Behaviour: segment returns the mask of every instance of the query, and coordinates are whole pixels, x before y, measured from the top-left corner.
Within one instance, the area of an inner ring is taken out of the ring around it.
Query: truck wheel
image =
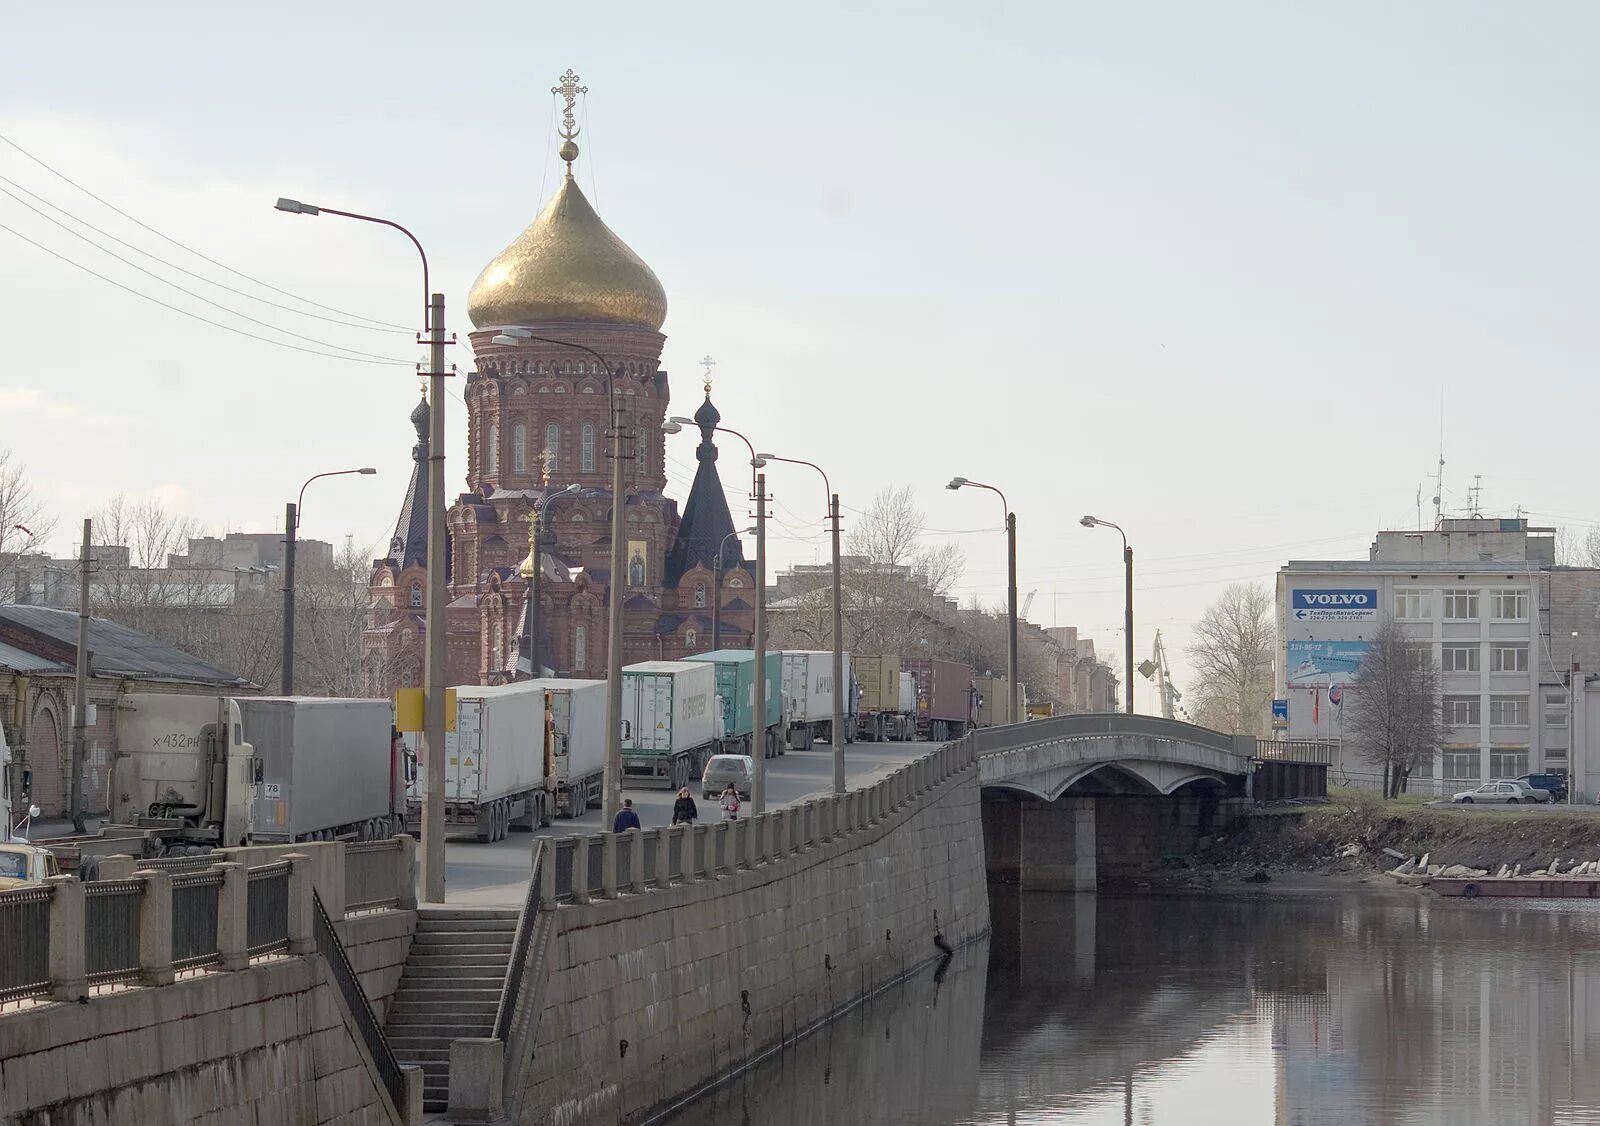
[[[581,785],[569,788],[566,816],[570,819],[580,818],[587,808],[587,802]]]

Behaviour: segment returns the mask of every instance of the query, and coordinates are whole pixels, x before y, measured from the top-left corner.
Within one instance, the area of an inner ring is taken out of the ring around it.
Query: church
[[[577,77],[569,71],[554,91],[566,100],[559,152],[567,167],[560,187],[531,224],[481,271],[467,298],[474,366],[462,387],[468,419],[465,489],[448,509],[447,684],[498,684],[525,677],[530,666],[563,676],[603,678],[607,664],[607,599],[623,598],[623,663],[676,658],[711,649],[717,552],[722,551],[721,644],[748,648],[753,630],[755,574],[744,558],[717,469],[716,412],[708,383],[694,419],[700,431],[695,478],[682,510],[666,494],[665,433],[670,398],[668,373],[660,367],[667,297],[654,271],[602,221],[574,179]],[[382,696],[423,682],[427,540],[428,410],[422,402],[409,415],[416,434],[413,471],[387,556],[374,561],[370,581],[371,611],[362,642],[366,691]],[[623,458],[624,573],[611,575],[612,457]],[[621,428],[613,432],[607,391],[619,399]],[[538,601],[530,615],[529,587],[537,587]]]

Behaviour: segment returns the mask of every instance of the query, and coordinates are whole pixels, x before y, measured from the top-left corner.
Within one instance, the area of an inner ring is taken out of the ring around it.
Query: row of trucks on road
[[[421,791],[417,757],[392,730],[393,707],[387,700],[132,693],[120,699],[107,783],[111,815],[99,833],[33,840],[70,870],[99,855],[182,856],[238,844],[382,839],[419,823]],[[681,661],[647,661],[623,669],[622,769],[625,783],[682,788],[698,778],[712,754],[779,755],[831,740],[835,689],[831,651],[785,651],[766,654],[764,700],[757,719],[752,651],[720,650]],[[455,730],[446,734],[446,823],[483,841],[501,840],[512,828],[536,828],[600,805],[604,780],[606,685],[602,680],[546,678],[500,686],[455,688]],[[845,741],[945,741],[973,726],[1008,722],[1010,704],[1004,677],[974,679],[968,666],[943,660],[846,656]],[[21,837],[14,814],[28,799],[26,774],[16,795],[9,750],[0,732],[0,809],[9,838]]]

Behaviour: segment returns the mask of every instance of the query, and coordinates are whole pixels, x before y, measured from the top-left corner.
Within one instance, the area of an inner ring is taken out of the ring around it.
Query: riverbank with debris
[[[1547,872],[1554,862],[1562,873],[1593,862],[1600,873],[1600,818],[1591,811],[1542,808],[1535,812],[1428,807],[1418,799],[1386,801],[1371,793],[1358,791],[1333,794],[1328,803],[1261,810],[1239,821],[1193,856],[1165,858],[1160,866],[1123,883],[1127,890],[1226,892],[1245,890],[1289,892],[1299,886],[1395,886],[1385,873],[1408,864],[1438,873]]]

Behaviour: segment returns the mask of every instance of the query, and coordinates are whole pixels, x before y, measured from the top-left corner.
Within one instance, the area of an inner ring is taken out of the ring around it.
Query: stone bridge
[[[1164,718],[1120,713],[1064,716],[976,731],[988,874],[997,881],[1018,883],[1026,890],[1096,891],[1102,874],[1135,869],[1169,854],[1189,852],[1249,803],[1257,747],[1254,737],[1239,737]]]

